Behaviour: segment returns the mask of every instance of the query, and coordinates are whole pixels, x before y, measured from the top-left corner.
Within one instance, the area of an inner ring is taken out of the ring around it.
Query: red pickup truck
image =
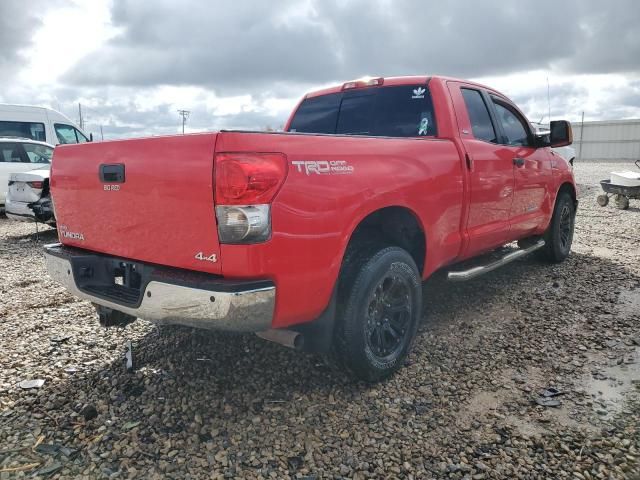
[[[139,317],[157,323],[256,333],[270,340],[314,352],[332,352],[355,377],[373,382],[388,376],[402,364],[412,345],[422,313],[421,282],[437,271],[517,240],[520,248],[490,263],[448,273],[451,280],[467,280],[533,251],[553,262],[563,261],[570,252],[577,200],[571,165],[549,148],[572,143],[569,122],[552,122],[550,135],[537,135],[519,109],[501,93],[476,83],[447,77],[366,78],[305,95],[281,132],[228,131],[60,146],[55,149],[51,179],[60,243],[45,247],[49,274],[76,295],[95,303],[102,325],[124,325]]]

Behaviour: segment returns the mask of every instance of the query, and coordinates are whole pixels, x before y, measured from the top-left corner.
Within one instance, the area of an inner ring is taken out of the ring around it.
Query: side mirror
[[[571,124],[567,121],[563,120],[557,121],[550,121],[550,146],[554,148],[559,147],[570,145],[573,143],[573,137]]]

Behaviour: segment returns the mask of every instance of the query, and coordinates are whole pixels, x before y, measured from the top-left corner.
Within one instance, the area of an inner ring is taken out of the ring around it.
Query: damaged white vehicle
[[[14,220],[46,223],[55,225],[55,217],[49,191],[49,171],[54,147],[46,143],[27,139],[7,138],[0,138],[0,207],[3,203],[6,216]]]

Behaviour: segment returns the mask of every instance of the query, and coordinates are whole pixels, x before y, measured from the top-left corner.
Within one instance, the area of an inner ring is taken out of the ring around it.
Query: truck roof
[[[423,75],[419,76],[406,76],[384,77],[368,77],[352,80],[353,81],[364,81],[374,79],[383,79],[383,86],[398,85],[409,85],[425,83],[430,80],[451,81],[461,82],[479,87],[496,93],[504,97],[504,95],[492,88],[482,84],[464,79],[444,76],[434,76]],[[349,82],[339,84],[307,93],[304,98],[309,98],[338,92],[342,91],[344,85]]]

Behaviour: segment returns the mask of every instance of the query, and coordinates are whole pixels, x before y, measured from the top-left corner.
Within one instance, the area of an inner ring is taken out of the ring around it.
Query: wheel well
[[[558,191],[556,198],[562,193],[566,191],[570,194],[575,204],[577,205],[577,197],[575,188],[573,184],[566,182],[561,185]]]
[[[386,245],[398,246],[406,250],[413,258],[420,273],[423,271],[426,253],[426,236],[415,215],[410,209],[403,207],[386,207],[370,214],[361,221],[352,234],[346,251],[362,242],[369,242],[377,240]]]

